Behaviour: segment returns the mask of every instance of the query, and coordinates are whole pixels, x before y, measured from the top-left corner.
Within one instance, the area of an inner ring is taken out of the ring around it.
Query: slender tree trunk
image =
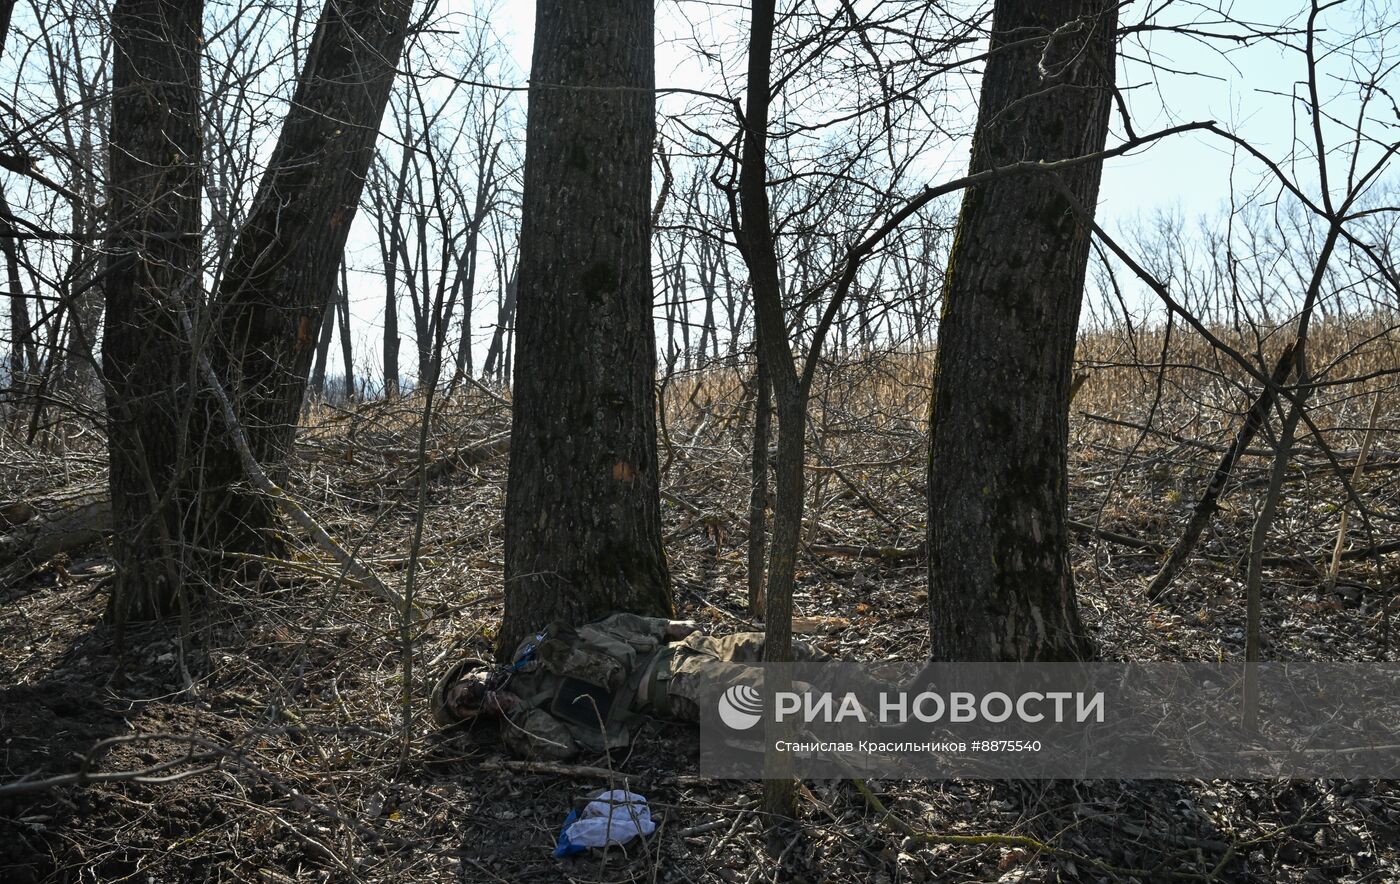
[[[348,269],[342,261],[340,284],[337,301],[337,311],[339,319],[339,331],[344,369],[344,378],[346,403],[354,402],[356,395],[356,388],[353,358],[353,343],[351,337],[349,300]]]
[[[649,0],[599,0],[586,4],[555,0],[539,0],[529,99],[517,307],[518,331],[510,460],[505,511],[505,610],[497,651],[508,656],[521,639],[553,617],[579,622],[612,610],[667,616],[672,610],[670,577],[661,542],[655,416],[655,346],[650,248],[651,151],[655,133],[653,3]]]
[[[1148,599],[1155,600],[1163,594],[1189,559],[1201,535],[1219,507],[1219,501],[1235,465],[1263,424],[1276,398],[1278,387],[1283,384],[1293,370],[1296,356],[1296,344],[1288,344],[1279,356],[1271,375],[1271,385],[1262,390],[1251,407],[1234,439],[1217,466],[1208,485],[1197,503],[1183,532],[1147,588]]]
[[[676,271],[676,289],[675,293],[678,322],[681,335],[681,346],[682,366],[686,371],[692,367],[693,354],[690,337],[688,282],[688,268],[684,261],[684,245],[678,252],[678,261]]]
[[[399,355],[400,351],[398,284],[398,261],[402,246],[402,214],[408,177],[410,132],[405,128],[403,151],[397,179],[385,179],[385,189],[393,187],[393,201],[386,216],[381,210],[379,217],[379,236],[385,276],[385,298],[383,344],[383,356],[385,379],[385,395],[389,397],[399,396],[401,389]],[[382,200],[376,206],[383,206]]]
[[[315,398],[323,398],[325,390],[325,373],[331,340],[338,315],[340,296],[338,290],[328,301],[322,317],[315,358],[310,381],[310,390]]]
[[[741,202],[739,242],[750,273],[759,353],[771,385],[778,426],[774,519],[766,581],[764,662],[781,662],[791,660],[791,618],[796,559],[804,505],[804,469],[806,386],[796,370],[782,300],[782,288],[767,191],[767,133],[771,85],[771,59],[775,12],[774,0],[755,0],[752,7],[745,105],[745,125],[739,183]],[[784,761],[780,759],[763,784],[763,809],[771,818],[770,832],[777,833],[779,822],[792,816],[796,808],[794,782],[784,774]]]
[[[1246,573],[1246,639],[1245,660],[1246,664],[1256,664],[1262,660],[1263,640],[1261,627],[1263,555],[1269,532],[1276,514],[1292,451],[1297,425],[1302,417],[1311,388],[1307,385],[1306,338],[1301,336],[1297,355],[1298,385],[1294,387],[1295,398],[1282,421],[1267,487],[1251,535]],[[1242,725],[1253,732],[1258,722],[1258,670],[1254,665],[1245,667]]]
[[[476,198],[465,247],[466,276],[463,300],[461,334],[454,372],[450,387],[455,388],[462,378],[474,375],[474,367],[471,351],[471,333],[479,255],[480,233],[494,200],[495,180],[495,165],[499,144],[490,148],[489,157],[478,164],[478,184]]]
[[[504,286],[498,310],[498,317],[483,368],[483,376],[488,377],[494,376],[499,380],[507,380],[511,356],[506,343],[509,328],[514,321],[517,281],[515,270]]]
[[[28,387],[27,377],[30,371],[37,370],[37,364],[29,360],[29,354],[34,351],[29,312],[22,286],[20,271],[20,251],[19,243],[10,225],[6,222],[0,233],[0,250],[3,254],[6,267],[7,297],[11,334],[9,360],[8,385],[14,393],[15,413],[19,411],[21,397]],[[0,216],[11,217],[11,212],[2,185],[0,188]]]
[[[749,512],[749,530],[747,555],[748,571],[748,602],[750,615],[762,619],[765,615],[765,601],[764,562],[767,526],[769,455],[768,451],[771,432],[771,386],[761,352],[758,356],[754,381],[756,388],[754,404],[754,421],[751,450],[751,488]]]
[[[146,618],[170,612],[184,583],[182,512],[190,490],[182,474],[186,468],[185,429],[193,402],[194,376],[189,347],[179,320],[180,311],[196,303],[200,281],[201,131],[199,116],[202,1],[118,0],[112,10],[112,94],[107,251],[102,369],[107,393],[109,484],[114,532],[112,549],[117,568],[108,613],[118,624],[130,618]]]
[[[326,0],[287,118],[252,208],[235,244],[216,303],[222,346],[215,349],[215,368],[231,393],[253,452],[276,483],[283,480],[322,313],[336,289],[335,278],[374,150],[375,140],[408,29],[412,0]],[[275,525],[275,505],[239,482],[243,472],[239,456],[224,432],[209,433],[205,458],[209,509],[206,546],[225,551],[265,551],[278,545],[269,530]],[[210,425],[223,423],[214,412]]]
[[[414,174],[420,190],[416,203],[416,235],[413,240],[418,254],[416,263],[409,259],[406,252],[404,259],[405,278],[409,283],[409,295],[413,313],[415,338],[414,342],[417,359],[415,387],[420,388],[429,374],[432,360],[432,342],[430,294],[431,288],[428,280],[429,262],[427,250],[429,237],[427,210],[422,192],[421,171],[415,167]]]
[[[771,385],[778,422],[778,459],[775,472],[775,512],[767,580],[765,661],[780,662],[790,658],[791,594],[795,576],[795,556],[804,505],[802,463],[805,435],[799,380],[788,339],[782,304],[782,290],[767,193],[767,126],[769,114],[772,37],[775,13],[774,0],[755,0],[752,13],[745,109],[745,128],[740,178],[741,212],[741,241],[752,284],[759,356]],[[796,472],[789,461],[796,452]]]
[[[1067,485],[1068,403],[1077,326],[1089,248],[1089,232],[1048,177],[1002,179],[967,190],[948,269],[935,368],[929,487],[930,616],[933,657],[950,661],[1048,661],[1087,658],[1092,650],[1079,618],[1068,554]],[[1116,4],[1105,0],[996,0],[971,163],[973,173],[1019,161],[1062,159],[1101,150],[1106,140],[1115,54]],[[1084,163],[1061,174],[1064,184],[1089,208],[1095,205],[1102,163]]]
[[[464,265],[462,272],[465,276],[460,331],[457,351],[455,355],[453,375],[448,386],[449,392],[455,389],[465,376],[475,374],[471,352],[472,341],[471,336],[472,322],[471,318],[475,293],[476,273],[476,244],[474,236],[468,246],[469,251],[463,258]]]
[[[101,290],[90,285],[96,270],[93,262],[88,260],[87,244],[103,234],[97,214],[88,208],[97,205],[101,188],[94,169],[100,162],[93,141],[93,134],[101,123],[85,112],[80,119],[77,149],[72,153],[73,180],[84,185],[77,192],[90,195],[90,200],[75,200],[70,203],[74,231],[82,231],[82,237],[72,245],[70,266],[77,271],[66,283],[64,295],[70,303],[59,372],[54,379],[56,394],[65,394],[80,402],[88,401],[95,392],[98,360],[93,348],[98,342],[97,331],[102,320],[104,306]],[[91,99],[91,91],[85,81],[79,78],[78,90],[85,106]]]
[[[698,237],[697,277],[702,289],[704,300],[704,310],[701,333],[697,348],[703,362],[708,348],[710,361],[718,361],[717,328],[715,314],[715,302],[717,295],[717,281],[718,273],[716,265],[717,251],[713,246],[708,235],[702,234]]]

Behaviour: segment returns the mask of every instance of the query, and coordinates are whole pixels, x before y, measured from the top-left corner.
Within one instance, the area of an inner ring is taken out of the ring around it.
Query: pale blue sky
[[[1136,131],[1141,134],[1191,121],[1211,120],[1240,135],[1296,173],[1304,191],[1316,195],[1316,173],[1312,163],[1310,122],[1290,95],[1301,95],[1306,71],[1301,53],[1264,39],[1242,47],[1234,42],[1156,31],[1142,39],[1130,38],[1123,43],[1119,64],[1119,86],[1124,88]],[[1198,219],[1219,219],[1235,193],[1237,202],[1251,196],[1257,201],[1271,200],[1280,190],[1255,160],[1233,155],[1230,144],[1211,134],[1187,133],[1105,164],[1098,215],[1106,228],[1131,240],[1131,230],[1160,212],[1179,214],[1193,230]],[[661,0],[657,7],[657,85],[724,91],[721,74],[728,79],[728,94],[741,94],[748,3],[709,3],[700,0]],[[527,84],[533,38],[535,0],[498,0],[489,18],[515,70],[501,73],[508,86]],[[1220,22],[1218,14],[1188,0],[1147,4],[1139,0],[1124,7],[1123,23],[1139,23],[1151,8],[1155,25],[1188,25],[1208,33],[1241,33],[1241,26]],[[1308,6],[1299,0],[1223,0],[1228,18],[1264,29],[1302,28]],[[1321,44],[1336,32],[1363,30],[1390,15],[1385,2],[1350,0],[1324,17]],[[1336,79],[1349,73],[1349,65],[1339,58],[1324,59],[1321,91],[1329,109],[1343,114],[1355,107],[1354,87]],[[934,183],[965,173],[967,138],[925,156],[918,173]],[[378,311],[382,311],[381,283],[368,284],[355,313],[364,320],[365,337],[358,351],[371,363],[377,362]],[[483,349],[495,308],[488,287],[474,317],[479,349]],[[962,90],[969,126],[976,101],[977,79],[963,72],[948,76],[953,89]],[[722,58],[722,63],[701,61],[685,44],[698,39]],[[468,11],[477,7],[477,0],[447,0],[441,11]],[[693,98],[662,97],[659,108],[674,110]],[[1124,137],[1117,114],[1110,145]],[[1139,291],[1136,304],[1150,307],[1154,300]],[[1301,36],[1286,39],[1301,46]],[[1385,48],[1379,36],[1375,48]]]
[[[1190,74],[1152,69],[1140,60],[1143,47],[1135,39],[1127,45],[1119,64],[1119,83],[1126,87],[1135,125],[1140,133],[1189,121],[1212,119],[1247,138],[1279,159],[1289,155],[1293,141],[1293,109],[1285,96],[1305,77],[1301,55],[1264,40],[1243,48],[1227,41],[1201,41],[1180,34],[1154,33],[1147,42],[1157,64]],[[1104,171],[1101,207],[1107,220],[1119,221],[1160,208],[1178,208],[1189,217],[1212,213],[1227,203],[1232,161],[1230,147],[1212,135],[1188,134],[1154,146],[1151,150],[1113,160]],[[709,87],[691,55],[674,45],[683,11],[693,23],[696,4],[664,0],[658,6],[658,86]],[[501,0],[491,18],[525,82],[533,36],[534,0]],[[1287,0],[1227,0],[1227,10],[1234,19],[1261,24],[1302,28],[1306,4]],[[1156,22],[1177,24],[1195,20],[1199,30],[1224,31],[1211,13],[1183,2],[1158,15]],[[748,18],[744,3],[720,11],[721,22],[713,27],[719,40],[732,36],[725,24]],[[1327,16],[1350,27],[1365,2],[1352,2]],[[1246,161],[1236,170],[1237,186],[1254,180],[1260,168]],[[1125,8],[1124,21],[1139,21],[1146,7],[1140,1]],[[965,156],[938,163],[949,174],[958,174]],[[1323,92],[1338,89],[1333,80]]]
[[[1201,41],[1180,34],[1155,32],[1147,42],[1157,69],[1143,63],[1144,45],[1132,38],[1124,43],[1118,72],[1139,134],[1189,121],[1213,120],[1244,137],[1285,166],[1296,156],[1300,186],[1314,196],[1317,190],[1308,119],[1302,106],[1292,99],[1305,75],[1301,54],[1264,40],[1243,48],[1226,41]],[[1134,155],[1112,159],[1104,169],[1099,216],[1109,230],[1124,233],[1161,210],[1177,213],[1193,228],[1198,218],[1218,218],[1233,193],[1265,202],[1279,191],[1253,159],[1233,157],[1228,144],[1212,134],[1189,133],[1163,141]],[[741,93],[749,5],[744,1],[659,0],[657,8],[657,85]],[[1391,54],[1397,16],[1389,0],[1349,0],[1324,15],[1321,42],[1324,56],[1321,92],[1329,114],[1354,115],[1357,71],[1347,57],[1326,54],[1326,45],[1341,33],[1370,32],[1365,53],[1374,60]],[[360,213],[350,245],[356,359],[378,372],[384,285],[375,265],[377,249],[367,213]],[[491,78],[500,85],[522,87],[528,82],[535,0],[498,0],[487,16],[510,60]],[[1124,9],[1123,22],[1137,23],[1153,8],[1155,24],[1193,23],[1201,30],[1239,33],[1239,26],[1220,24],[1217,15],[1189,0],[1135,0]],[[1302,27],[1308,6],[1301,0],[1221,0],[1232,19],[1275,27]],[[965,172],[968,139],[961,138],[923,155],[908,186],[951,179]],[[485,260],[473,324],[479,358],[495,317],[495,284]],[[955,104],[964,109],[963,129],[970,129],[978,84],[970,69],[945,76]],[[1394,104],[1384,99],[1374,131],[1379,142],[1399,138]],[[484,0],[440,0],[439,13],[463,13],[456,26],[474,27],[471,18]],[[412,346],[407,301],[400,310],[405,371]],[[722,61],[702,63],[686,44],[698,40]],[[1329,146],[1344,142],[1338,123],[1326,124]],[[694,98],[662,98],[662,111],[673,111]],[[1345,175],[1344,157],[1333,160],[1333,184]],[[11,40],[6,60],[19,59],[23,40]],[[449,72],[462,61],[446,56],[434,60]],[[1400,98],[1400,83],[1389,73],[1389,93]],[[16,27],[32,33],[34,25],[19,15]],[[1123,137],[1116,125],[1110,144]],[[980,0],[948,0],[973,5]],[[856,0],[862,8],[873,0]]]
[[[1316,193],[1316,174],[1311,165],[1311,125],[1292,95],[1301,95],[1306,71],[1302,54],[1263,38],[1244,46],[1232,41],[1157,31],[1124,41],[1119,62],[1119,86],[1124,88],[1135,129],[1141,134],[1191,121],[1211,120],[1242,136],[1286,167],[1295,155],[1302,162],[1294,169],[1305,192]],[[1181,215],[1192,229],[1200,218],[1219,218],[1230,202],[1230,194],[1267,201],[1280,190],[1254,159],[1233,155],[1231,145],[1211,133],[1187,133],[1109,162],[1104,169],[1099,216],[1109,230],[1130,235],[1132,229],[1162,211]],[[657,7],[657,85],[722,91],[719,70],[728,78],[730,95],[743,89],[743,46],[748,20],[748,3],[708,5],[697,0],[662,0]],[[527,82],[533,36],[534,0],[500,0],[490,19],[517,71],[513,86]],[[1151,8],[1153,25],[1186,25],[1205,33],[1244,33],[1240,25],[1220,21],[1220,15],[1192,2],[1144,4],[1141,0],[1124,7],[1123,24],[1140,23]],[[1227,17],[1263,29],[1302,28],[1307,4],[1273,0],[1224,0]],[[967,138],[925,156],[918,173],[934,183],[965,173]],[[1352,31],[1387,14],[1367,0],[1353,0],[1323,17],[1323,45],[1333,33],[1326,26]],[[1354,87],[1336,79],[1348,73],[1348,65],[1335,57],[1324,61],[1323,98],[1335,112],[1355,106]],[[948,77],[953,89],[962,90],[969,126],[976,99],[977,79],[963,72]],[[700,35],[724,62],[702,62],[685,44]],[[661,98],[660,108],[673,110],[695,98]],[[1124,136],[1116,113],[1110,145]],[[452,0],[456,9],[471,7],[471,0]],[[1299,155],[1294,126],[1303,140]],[[1301,46],[1301,36],[1284,38]]]

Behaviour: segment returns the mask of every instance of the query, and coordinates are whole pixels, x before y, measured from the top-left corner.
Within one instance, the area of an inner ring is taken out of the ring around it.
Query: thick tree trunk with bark
[[[15,0],[0,0],[0,54],[3,54],[9,31],[13,11],[15,4]]]
[[[508,656],[520,639],[554,617],[580,622],[613,609],[666,616],[672,611],[670,576],[661,543],[655,417],[655,352],[650,255],[650,186],[654,117],[653,5],[650,0],[599,0],[587,4],[539,0],[529,100],[516,322],[518,332],[510,461],[505,512],[506,607],[497,650]]]
[[[412,0],[326,0],[288,115],[248,218],[236,242],[215,304],[219,340],[212,363],[232,397],[254,454],[277,483],[283,476],[326,302],[336,297],[336,276],[373,153],[381,119],[408,28]],[[210,514],[208,545],[226,552],[267,550],[275,505],[241,482],[242,465],[213,408],[212,431],[203,439]]]
[[[117,568],[108,613],[119,622],[130,617],[147,618],[170,611],[185,580],[182,562],[185,505],[190,495],[185,427],[193,404],[194,379],[188,344],[179,322],[180,311],[196,303],[200,277],[200,52],[203,3],[166,0],[118,0],[112,11],[113,54],[107,252],[102,370],[106,389],[111,511],[114,528],[112,548]]]
[[[929,488],[930,618],[933,656],[940,660],[1037,661],[1081,659],[1092,653],[1077,610],[1068,552],[1066,447],[1072,364],[1090,237],[1048,175],[1001,179],[969,189],[965,195],[948,269],[935,371]],[[972,174],[1014,162],[1070,158],[1103,149],[1114,73],[1116,5],[1106,0],[997,0],[971,161]],[[1088,207],[1095,204],[1102,164],[1094,161],[1059,173],[1066,186]]]

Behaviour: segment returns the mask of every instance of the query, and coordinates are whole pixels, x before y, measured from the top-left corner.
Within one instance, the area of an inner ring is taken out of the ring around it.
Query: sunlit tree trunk
[[[276,482],[283,476],[326,302],[336,296],[336,276],[372,156],[379,127],[408,28],[412,0],[326,0],[287,117],[247,219],[234,246],[215,304],[219,342],[212,361],[232,396],[254,454]],[[207,490],[206,546],[226,552],[264,551],[277,546],[269,529],[276,523],[272,503],[239,483],[243,468],[216,416],[203,443]]]
[[[655,351],[650,246],[651,151],[655,132],[653,3],[649,0],[539,0],[529,98],[519,267],[512,438],[505,513],[505,612],[497,650],[508,655],[521,638],[554,617],[580,622],[613,609],[665,616],[672,611],[670,576],[661,543],[655,417]]]
[[[1047,174],[998,179],[966,191],[948,268],[935,369],[929,484],[930,615],[933,657],[943,660],[992,661],[1075,660],[1091,651],[1078,614],[1068,551],[1066,447],[1072,364],[1090,237]],[[972,173],[1020,161],[1055,160],[1100,151],[1105,143],[1114,75],[1116,4],[1102,0],[997,0],[971,161]],[[1102,163],[1084,163],[1058,174],[1083,205],[1095,206]]]

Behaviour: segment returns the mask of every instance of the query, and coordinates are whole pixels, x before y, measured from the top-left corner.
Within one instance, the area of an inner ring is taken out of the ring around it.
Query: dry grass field
[[[428,440],[422,558],[407,557],[419,499],[416,443],[422,398],[311,410],[289,489],[325,527],[392,586],[402,589],[413,567],[415,602],[426,615],[405,648],[398,613],[353,583],[299,536],[290,559],[265,563],[255,584],[215,587],[177,621],[114,633],[101,622],[109,563],[99,542],[12,573],[0,588],[3,778],[84,774],[88,783],[0,797],[0,864],[6,881],[776,881],[780,870],[762,857],[756,783],[698,779],[694,733],[678,723],[651,722],[628,756],[611,759],[612,780],[649,796],[662,830],[634,849],[561,861],[549,855],[560,823],[575,799],[606,784],[582,771],[551,771],[510,762],[487,733],[433,733],[422,699],[447,660],[488,650],[501,610],[501,530],[508,404],[474,387],[438,404]],[[1400,879],[1400,788],[1389,782],[871,782],[893,819],[877,814],[848,782],[805,784],[800,828],[781,858],[799,882],[1174,880],[1356,882]],[[1238,660],[1244,649],[1243,558],[1273,449],[1268,429],[1247,450],[1191,563],[1158,604],[1142,595],[1259,388],[1230,360],[1178,329],[1170,342],[1158,331],[1090,335],[1079,353],[1087,378],[1072,404],[1070,454],[1075,561],[1083,610],[1105,660]],[[1290,468],[1266,556],[1263,620],[1267,659],[1394,661],[1400,554],[1355,552],[1393,541],[1400,512],[1400,367],[1392,325],[1379,318],[1321,324],[1308,357],[1321,380],[1360,379],[1319,389]],[[840,658],[919,658],[927,644],[923,542],[929,354],[902,351],[847,358],[821,372],[810,413],[809,502],[795,608],[818,623],[813,638]],[[662,385],[663,514],[678,608],[714,630],[747,629],[745,560],[750,405],[742,366],[671,378]],[[91,430],[30,446],[7,434],[0,448],[2,498],[19,500],[102,483],[102,445]],[[1346,498],[1338,466],[1370,512],[1350,517],[1346,556],[1334,588],[1326,574]],[[1282,332],[1262,342],[1224,327],[1217,333],[1245,354],[1270,360],[1287,342]],[[1353,469],[1375,407],[1372,453],[1363,471]]]

